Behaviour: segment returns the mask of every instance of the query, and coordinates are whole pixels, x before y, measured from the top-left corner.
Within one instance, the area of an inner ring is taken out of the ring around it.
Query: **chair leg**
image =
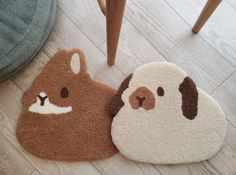
[[[192,30],[194,33],[198,33],[201,29],[208,19],[212,14],[220,3],[222,1],[220,0],[207,0],[207,2],[204,7],[198,19],[192,29]]]
[[[116,53],[119,39],[120,31],[122,23],[122,20],[124,12],[126,0],[107,0],[106,3],[106,18],[107,38],[107,64],[111,66],[114,65],[115,61]]]

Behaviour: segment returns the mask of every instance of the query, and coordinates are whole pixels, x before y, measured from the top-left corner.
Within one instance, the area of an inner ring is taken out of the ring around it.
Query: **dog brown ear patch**
[[[112,117],[109,113],[107,106],[115,90],[107,86],[92,80],[87,73],[85,58],[84,54],[78,49],[74,49],[70,51],[64,50],[59,51],[48,63],[42,72],[36,79],[32,87],[27,90],[23,98],[23,109],[17,123],[16,136],[21,146],[29,152],[41,158],[62,161],[76,161],[95,160],[107,158],[115,154],[117,150],[112,141],[111,136],[111,127]],[[76,58],[71,62],[72,55],[76,55]],[[72,64],[73,70],[71,68]]]
[[[115,93],[111,99],[111,100],[108,106],[109,110],[111,115],[114,116],[119,112],[120,108],[124,106],[124,102],[123,102],[121,97],[123,92],[128,88],[129,84],[130,81],[133,75],[134,74],[131,74],[129,75],[124,79],[116,93]]]
[[[185,77],[183,81],[180,85],[179,88],[180,93],[181,91],[182,97],[182,111],[184,116],[189,119],[192,120],[196,117],[198,110],[198,93],[197,88],[195,84],[191,78],[187,76],[188,77]]]
[[[150,91],[145,87],[139,87],[141,88],[137,88],[129,97],[129,100],[130,104],[133,109],[137,109],[141,107],[147,110],[153,109],[155,105],[155,99],[153,93]]]

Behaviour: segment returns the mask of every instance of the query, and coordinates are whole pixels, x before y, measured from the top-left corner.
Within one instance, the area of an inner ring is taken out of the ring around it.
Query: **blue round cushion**
[[[53,23],[55,15],[56,7],[56,0],[0,0],[0,82],[7,79],[14,75],[28,64],[32,60],[43,45],[47,38],[51,30]]]

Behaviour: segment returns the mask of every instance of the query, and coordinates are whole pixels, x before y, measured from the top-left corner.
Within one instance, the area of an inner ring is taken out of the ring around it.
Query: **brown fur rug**
[[[48,63],[42,72],[35,80],[32,86],[25,93],[22,101],[23,105],[23,109],[18,121],[16,132],[17,138],[22,147],[31,153],[39,157],[47,159],[65,161],[78,161],[104,159],[113,155],[117,152],[117,148],[113,145],[110,134],[112,118],[107,109],[107,105],[114,93],[113,89],[91,79],[87,71],[86,66],[85,57],[81,50],[77,49],[70,50],[72,51],[61,50],[54,55]]]

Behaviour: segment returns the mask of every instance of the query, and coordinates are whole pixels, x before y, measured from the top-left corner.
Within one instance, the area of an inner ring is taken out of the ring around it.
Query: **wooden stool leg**
[[[119,40],[120,31],[122,23],[123,13],[124,15],[125,4],[126,0],[107,0],[106,3],[106,17],[107,39],[107,62],[110,66],[114,65],[115,61],[116,54],[118,42]]]
[[[198,19],[192,29],[192,30],[194,33],[198,33],[201,29],[205,23],[211,15],[215,10],[219,4],[220,4],[221,0],[208,0],[203,9]]]

